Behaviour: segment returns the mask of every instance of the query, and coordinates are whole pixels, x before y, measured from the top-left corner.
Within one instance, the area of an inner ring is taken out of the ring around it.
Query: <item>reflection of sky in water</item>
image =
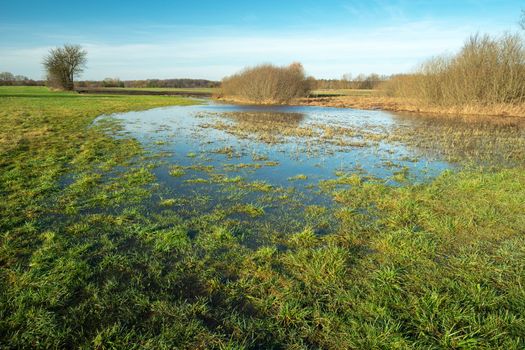
[[[264,156],[269,161],[278,162],[279,166],[264,166],[258,169],[237,169],[232,176],[241,176],[250,181],[263,180],[275,186],[295,186],[316,185],[321,180],[334,179],[337,171],[352,173],[358,172],[362,175],[386,180],[405,167],[409,169],[409,178],[414,181],[424,181],[435,176],[452,165],[442,161],[422,158],[414,158],[414,154],[403,145],[382,143],[364,146],[339,146],[326,143],[314,142],[306,137],[287,137],[283,143],[270,144],[251,139],[239,138],[220,130],[199,127],[219,119],[232,124],[232,118],[221,118],[220,113],[241,112],[255,112],[298,113],[304,116],[297,124],[303,126],[319,124],[346,127],[353,127],[370,132],[379,129],[383,132],[397,122],[388,112],[314,107],[273,106],[269,107],[218,105],[212,105],[181,107],[170,107],[115,115],[117,119],[124,120],[125,130],[140,141],[149,150],[171,152],[166,159],[169,163],[185,166],[198,164],[215,166],[216,171],[227,173],[232,170],[227,165],[254,163],[253,156]],[[218,154],[213,151],[231,146],[234,154],[231,158],[224,154]],[[291,181],[287,179],[302,173],[308,177],[307,181]],[[169,181],[163,172],[161,168],[157,172],[164,180]],[[188,157],[192,152],[196,157]]]
[[[298,125],[326,124],[336,126],[355,127],[372,131],[377,128],[385,129],[396,123],[389,113],[374,111],[365,111],[316,107],[265,107],[214,105],[186,107],[171,107],[115,115],[119,119],[125,121],[124,126],[126,131],[139,140],[148,150],[168,152],[166,165],[155,169],[159,182],[166,184],[178,195],[190,196],[194,193],[205,194],[212,198],[219,198],[221,189],[209,184],[186,184],[185,180],[199,178],[208,179],[209,175],[200,171],[186,170],[184,176],[174,177],[169,174],[170,166],[212,165],[215,172],[231,177],[241,176],[245,181],[264,181],[274,186],[287,188],[294,187],[304,204],[317,204],[326,202],[326,198],[317,193],[320,180],[336,179],[336,172],[353,173],[384,179],[389,183],[396,184],[391,179],[395,173],[405,167],[409,169],[409,177],[414,181],[423,181],[435,176],[450,166],[444,162],[427,160],[420,158],[414,161],[411,152],[401,145],[380,144],[364,147],[343,147],[317,142],[313,142],[306,137],[287,137],[283,143],[270,144],[250,139],[242,139],[223,131],[210,128],[203,128],[199,126],[218,119],[232,122],[230,118],[221,118],[220,113],[237,112],[268,112],[301,114],[302,118],[292,120]],[[259,163],[263,166],[257,169],[249,168],[235,168],[234,165]],[[230,146],[233,152],[233,157],[215,152]],[[292,181],[288,179],[300,174],[306,175],[308,179]],[[279,162],[277,166],[264,166],[266,161]],[[253,196],[245,195],[244,202],[249,202]],[[253,161],[262,155],[265,161]]]
[[[380,181],[394,186],[431,180],[445,170],[457,167],[440,157],[440,148],[428,143],[418,147],[395,138],[391,141],[384,135],[394,135],[401,128],[414,134],[417,140],[428,141],[417,128],[422,126],[434,136],[451,126],[441,127],[439,122],[381,111],[371,111],[318,107],[272,106],[236,106],[211,103],[207,105],[180,107],[168,107],[136,112],[117,114],[111,116],[123,122],[123,134],[137,139],[149,151],[158,156],[161,162],[154,170],[162,193],[152,199],[150,210],[162,210],[161,199],[183,199],[171,208],[183,216],[199,216],[217,209],[226,211],[240,204],[250,204],[264,209],[264,215],[259,218],[247,217],[233,211],[225,217],[236,220],[243,216],[250,228],[255,222],[288,232],[298,229],[308,220],[305,215],[306,205],[334,206],[331,195],[321,190],[324,180],[333,180],[342,175],[358,174],[366,181]],[[322,132],[299,137],[306,127],[318,131],[324,126],[345,129],[345,140],[362,142],[339,143],[326,141]],[[181,176],[170,176],[170,169],[174,166],[184,167],[193,166],[213,167],[211,171],[200,169],[184,169]],[[263,182],[272,186],[272,190],[266,192],[251,186],[253,182]],[[279,142],[271,142],[257,133],[263,129]],[[228,133],[229,128],[220,128],[219,125],[235,126],[235,134]],[[289,179],[304,174],[307,179]],[[351,185],[337,184],[336,189]],[[503,140],[509,135],[502,131]],[[252,164],[260,164],[257,169]],[[221,181],[226,178],[234,181]],[[187,182],[199,179],[203,181]],[[376,134],[383,137],[374,138]]]
[[[163,186],[165,198],[189,198],[190,202],[183,205],[183,209],[198,215],[218,207],[225,207],[243,203],[255,204],[264,207],[266,220],[272,215],[279,220],[294,211],[300,217],[305,205],[333,205],[331,197],[320,190],[319,184],[324,180],[336,179],[337,175],[356,173],[362,176],[379,179],[393,185],[400,185],[393,178],[396,173],[408,168],[408,177],[411,182],[419,182],[428,180],[451,166],[445,162],[421,158],[414,158],[410,150],[399,144],[389,144],[380,141],[359,146],[335,145],[313,137],[291,136],[279,138],[280,143],[268,143],[252,137],[242,138],[208,126],[218,121],[241,126],[252,119],[268,118],[268,122],[277,121],[275,128],[292,128],[321,125],[339,126],[373,133],[377,131],[382,133],[397,124],[391,114],[383,112],[315,107],[265,107],[220,105],[212,104],[198,106],[161,108],[145,111],[117,114],[113,116],[123,122],[124,133],[139,140],[146,149],[155,153],[164,152],[163,163],[153,171]],[[198,179],[211,180],[217,174],[232,179],[240,176],[244,184],[259,181],[272,185],[274,190],[267,193],[232,183],[218,181],[207,183],[188,183],[187,180]],[[209,173],[201,170],[185,169],[182,176],[170,176],[170,169],[173,165],[182,166],[213,166],[213,171]],[[255,163],[260,164],[259,168],[237,166]],[[306,179],[290,179],[298,175],[306,175]],[[230,155],[217,152],[229,148]],[[276,199],[285,194],[287,199],[283,202]],[[274,162],[271,166],[265,162]]]

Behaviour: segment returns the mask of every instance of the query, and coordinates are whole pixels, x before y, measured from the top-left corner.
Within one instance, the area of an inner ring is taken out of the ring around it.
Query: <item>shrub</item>
[[[224,79],[221,86],[223,96],[237,98],[249,102],[264,104],[280,104],[289,102],[295,98],[304,97],[308,95],[311,89],[311,84],[312,78],[306,78],[303,66],[299,63],[293,63],[286,67],[279,67],[269,64],[260,65],[252,68],[247,68],[240,72]]]
[[[125,87],[124,82],[122,81],[118,78],[105,78],[102,82],[102,86],[105,87],[109,87],[107,88],[114,87],[121,88]]]
[[[414,74],[396,76],[384,85],[387,93],[394,96],[414,98],[431,104],[444,105],[486,105],[507,103],[512,104],[525,102],[525,50],[523,38],[518,35],[507,34],[498,38],[476,35],[470,37],[459,52],[452,56],[439,56],[426,61]]]

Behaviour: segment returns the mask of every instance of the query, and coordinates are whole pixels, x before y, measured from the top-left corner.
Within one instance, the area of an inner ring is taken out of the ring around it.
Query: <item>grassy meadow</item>
[[[200,101],[172,96],[79,95],[75,93],[53,92],[41,87],[0,87],[0,307],[0,348],[191,349],[519,349],[525,348],[525,169],[520,165],[487,170],[473,168],[445,172],[429,183],[389,186],[379,181],[364,181],[357,176],[342,176],[324,188],[338,206],[309,212],[335,221],[333,233],[321,234],[311,225],[270,236],[260,245],[246,245],[242,231],[233,229],[223,215],[230,207],[191,217],[179,215],[169,208],[178,198],[166,198],[164,210],[154,211],[149,206],[152,196],[160,190],[153,171],[155,155],[145,150],[137,140],[122,132],[121,121],[109,118],[93,124],[98,115],[176,105],[189,106]],[[257,207],[246,206],[241,209],[254,217],[266,214]],[[188,169],[174,166],[172,176],[181,176]],[[299,174],[289,181],[305,180]],[[239,180],[225,179],[238,187]],[[260,191],[271,191],[259,183]]]

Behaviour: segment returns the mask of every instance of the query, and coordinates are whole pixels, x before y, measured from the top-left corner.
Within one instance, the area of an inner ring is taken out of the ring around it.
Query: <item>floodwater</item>
[[[157,155],[154,173],[162,190],[155,203],[159,210],[168,208],[189,217],[219,210],[230,220],[265,221],[278,222],[287,217],[302,217],[308,208],[327,208],[335,205],[328,187],[332,190],[353,185],[348,179],[381,182],[387,185],[399,186],[430,181],[445,170],[456,170],[467,166],[500,167],[525,163],[525,127],[521,121],[499,119],[496,123],[488,119],[467,120],[401,115],[388,112],[319,107],[279,106],[241,106],[209,103],[204,105],[160,108],[152,110],[111,115],[122,123],[124,130],[123,135],[137,139],[148,152]]]

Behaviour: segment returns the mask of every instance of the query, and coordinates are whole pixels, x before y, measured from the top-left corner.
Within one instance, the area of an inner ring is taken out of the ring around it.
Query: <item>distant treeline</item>
[[[75,82],[75,87],[90,88],[115,87],[128,88],[214,88],[220,86],[220,82],[201,79],[158,79],[136,80],[131,80],[123,81],[118,78],[107,78],[101,81],[81,81]],[[9,72],[0,72],[0,86],[44,86],[48,83],[44,80],[34,80],[22,75],[15,75]]]
[[[0,86],[44,86],[46,82],[42,80],[38,81],[30,79],[28,77],[21,75],[15,75],[9,72],[0,72]]]
[[[136,80],[131,80],[123,81],[118,78],[107,78],[102,81],[81,81],[76,83],[76,87],[86,87],[91,88],[110,87],[133,88],[212,88],[220,86],[220,82],[201,79],[158,79]]]
[[[117,78],[107,78],[102,81],[81,81],[76,83],[76,87],[99,88],[103,87],[138,88],[219,88],[222,82],[202,79],[162,79],[130,80],[124,81]],[[362,74],[353,77],[349,74],[345,74],[341,79],[318,79],[310,78],[309,83],[311,89],[377,89],[383,82],[387,81],[390,77],[373,73],[368,75]]]
[[[387,81],[391,77],[387,76],[373,73],[368,75],[360,74],[353,78],[351,74],[346,74],[340,79],[317,79],[315,80],[313,88],[317,90],[322,89],[377,89],[383,82]]]
[[[157,79],[135,80],[121,80],[118,78],[107,78],[101,81],[88,80],[75,82],[75,86],[82,88],[217,88],[221,86],[221,82],[202,79]],[[349,74],[345,74],[342,79],[316,79],[310,78],[309,83],[312,90],[325,89],[376,89],[391,77],[377,74],[371,74],[367,75],[361,74],[353,77]],[[4,72],[0,74],[0,85],[6,85],[11,86],[15,85],[24,86],[46,86],[46,80],[33,80],[21,75],[15,75],[8,72]]]

